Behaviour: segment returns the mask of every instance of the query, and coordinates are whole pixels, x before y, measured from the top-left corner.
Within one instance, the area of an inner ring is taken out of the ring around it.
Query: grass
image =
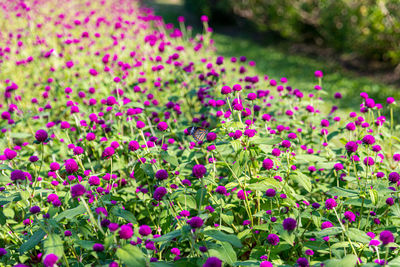
[[[295,54],[288,51],[288,46],[284,43],[271,40],[264,42],[257,41],[248,33],[234,29],[228,34],[217,27],[213,37],[217,50],[217,54],[227,57],[233,57],[245,56],[250,60],[256,61],[256,67],[259,75],[266,75],[273,79],[278,79],[282,77],[287,77],[289,85],[300,89],[313,88],[316,84],[316,80],[313,76],[315,70],[321,70],[324,72],[323,85],[323,89],[328,92],[328,99],[333,100],[333,94],[336,92],[341,92],[343,96],[342,100],[336,101],[336,105],[342,108],[355,108],[360,101],[358,96],[362,92],[366,92],[377,102],[383,102],[390,96],[400,99],[400,92],[397,87],[380,82],[345,69],[338,63],[330,61],[326,61],[323,57],[319,58],[314,58],[301,54]],[[154,8],[157,15],[163,16],[165,22],[175,24],[178,16],[184,15],[188,24],[193,25],[195,30],[200,30],[199,19],[193,17],[184,10],[182,0],[145,0],[144,5]]]

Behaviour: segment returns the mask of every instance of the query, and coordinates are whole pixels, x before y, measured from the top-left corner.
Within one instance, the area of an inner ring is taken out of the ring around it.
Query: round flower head
[[[0,248],[0,257],[1,257],[7,254],[7,250],[3,248]]]
[[[164,196],[166,195],[167,191],[165,187],[159,187],[155,189],[153,196],[154,199],[158,201],[161,201]]]
[[[288,231],[292,231],[296,228],[297,224],[296,220],[292,218],[287,218],[285,219],[284,219],[282,224],[284,229],[284,230]]]
[[[327,199],[325,203],[325,206],[327,210],[330,210],[336,207],[337,205],[337,204],[335,200],[336,199],[329,198],[331,199]]]
[[[200,179],[201,177],[202,179],[205,174],[206,174],[206,170],[205,166],[204,166],[200,164],[198,165],[194,165],[192,171],[193,176],[195,176],[195,177]]]
[[[383,246],[384,245],[394,242],[394,240],[395,240],[393,235],[391,231],[387,230],[385,230],[380,233],[379,238],[382,242]]]
[[[56,162],[52,162],[51,164],[50,162],[50,170],[52,171],[56,171],[60,169],[60,165]]]
[[[86,192],[86,190],[84,186],[80,184],[77,184],[72,186],[70,192],[71,190],[71,194],[73,198],[81,196],[85,194]]]
[[[221,90],[221,94],[222,94],[226,95],[231,93],[232,91],[232,89],[228,86],[223,86]]]
[[[104,245],[103,245],[99,243],[95,243],[93,246],[93,250],[97,252],[102,252],[104,249]]]
[[[325,223],[324,221],[321,225],[321,226],[322,231],[324,229],[333,227],[333,224],[331,222],[327,221]]]
[[[388,176],[388,180],[393,183],[397,183],[400,179],[400,175],[396,172],[391,172]]]
[[[375,143],[375,138],[371,135],[365,135],[362,139],[362,141],[364,144],[371,145]]]
[[[273,267],[273,264],[269,261],[263,261],[260,263],[260,267]]]
[[[187,222],[191,227],[192,228],[194,229],[202,227],[203,223],[204,223],[203,219],[199,218],[201,217],[194,216],[196,217],[193,217],[189,220]]]
[[[39,130],[35,133],[35,138],[38,142],[43,143],[41,142],[45,142],[46,139],[47,141],[48,135],[47,131],[46,131],[42,129],[41,129]]]
[[[128,225],[122,225],[119,232],[119,237],[122,239],[128,239],[132,237],[133,235],[133,230],[131,226],[132,225],[126,224]]]
[[[58,260],[58,256],[54,254],[50,254],[46,255],[43,261],[43,265],[46,267],[51,267],[55,266]]]
[[[160,170],[158,170],[155,175],[155,177],[159,180],[164,180],[168,178],[168,172],[166,170],[162,169]]]
[[[274,197],[276,195],[276,191],[273,189],[271,188],[266,191],[266,196],[269,197]]]
[[[24,172],[20,170],[15,170],[11,172],[10,179],[13,181],[21,180],[25,180],[26,178],[26,176]]]
[[[148,225],[141,225],[139,229],[139,234],[143,236],[147,236],[151,234],[152,230]]]
[[[267,240],[271,245],[275,246],[279,244],[280,240],[279,236],[275,234],[270,234],[267,236]]]
[[[68,174],[71,174],[78,171],[79,167],[77,163],[74,159],[68,159],[67,161],[66,159],[65,165],[65,169]]]
[[[218,186],[215,191],[219,194],[224,195],[228,192],[227,191],[225,187],[223,186]]]
[[[273,168],[274,164],[274,162],[270,159],[268,158],[263,160],[263,164],[262,165],[264,169],[269,170]]]
[[[162,121],[163,122],[159,122],[157,126],[157,128],[159,131],[163,131],[167,130],[168,126],[168,125],[167,123]]]
[[[204,264],[203,267],[220,267],[222,266],[222,262],[219,258],[215,257],[209,257]]]
[[[308,262],[307,258],[300,257],[299,259],[298,257],[297,263],[299,266],[300,267],[307,267],[309,266],[309,262]]]
[[[34,206],[30,208],[30,212],[33,214],[39,213],[41,210],[39,206]]]

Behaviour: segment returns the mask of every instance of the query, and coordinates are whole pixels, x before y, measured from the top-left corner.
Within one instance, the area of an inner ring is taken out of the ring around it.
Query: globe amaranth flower
[[[333,227],[333,224],[331,222],[327,221],[325,223],[324,221],[321,225],[321,226],[322,231],[324,229]]]
[[[195,177],[200,179],[201,177],[202,179],[205,174],[206,174],[206,170],[205,166],[204,166],[200,164],[198,165],[194,165],[192,171],[193,176],[195,176]]]
[[[215,191],[216,192],[219,194],[224,195],[228,192],[227,191],[225,187],[223,186],[218,186]]]
[[[392,232],[388,230],[385,230],[380,233],[379,238],[382,242],[383,246],[384,245],[394,242],[394,240],[395,240]]]
[[[84,186],[80,184],[77,184],[72,186],[70,191],[71,191],[72,198],[78,197],[84,195],[86,192],[86,190]]]
[[[20,170],[14,170],[11,172],[10,179],[13,181],[21,180],[25,180],[26,178],[26,176],[24,172]]]
[[[344,212],[344,216],[351,224],[351,222],[355,222],[356,216],[353,212],[349,211],[345,211],[347,212]]]
[[[279,244],[280,240],[279,236],[275,234],[270,234],[267,236],[267,240],[271,245],[275,246]]]
[[[274,164],[274,163],[271,159],[267,158],[268,159],[264,159],[263,162],[262,166],[264,169],[269,170],[273,168]]]
[[[6,148],[3,153],[4,153],[4,156],[9,160],[11,160],[17,156],[17,152],[8,148]]]
[[[329,198],[331,199],[327,199],[325,203],[325,206],[327,210],[330,210],[336,207],[337,205],[337,203],[335,199]]]
[[[191,228],[195,229],[197,228],[201,228],[204,222],[200,217],[194,216],[196,217],[193,217],[189,220],[187,222],[191,227]]]
[[[307,249],[305,252],[306,255],[310,256],[314,255],[314,251],[310,249]]]
[[[157,171],[155,175],[155,177],[159,180],[164,180],[168,178],[168,172],[166,170],[162,169],[161,169]]]
[[[266,194],[267,197],[274,197],[276,195],[276,191],[274,189],[270,188],[271,189],[267,189]]]
[[[56,162],[52,162],[51,164],[50,162],[50,170],[52,171],[56,171],[60,169],[60,165]]]
[[[39,213],[41,210],[39,206],[34,206],[30,208],[30,212],[33,214]]]
[[[159,131],[164,131],[168,129],[168,124],[165,122],[162,121],[158,123],[157,128]]]
[[[65,169],[68,174],[71,174],[78,171],[79,167],[77,163],[74,159],[68,159],[67,161],[66,159],[65,165]]]
[[[269,261],[263,261],[260,263],[260,267],[273,267],[273,264]]]
[[[132,237],[133,235],[133,229],[131,225],[127,224],[126,225],[122,225],[119,232],[119,237],[122,239],[128,239]]]
[[[388,177],[388,180],[393,183],[397,183],[400,179],[400,175],[396,172],[391,172]]]
[[[152,233],[152,229],[147,225],[141,225],[139,228],[139,234],[143,236],[147,236],[151,234]]]
[[[104,245],[99,243],[95,243],[93,246],[93,250],[97,252],[101,252],[104,251]]]
[[[167,189],[164,187],[159,187],[155,189],[153,196],[154,199],[158,201],[161,201],[163,197],[167,194]]]
[[[369,166],[371,166],[375,164],[374,159],[371,157],[365,157],[363,161],[364,165]]]
[[[204,264],[203,267],[220,267],[222,266],[222,262],[219,258],[215,257],[209,257]]]
[[[297,224],[296,220],[292,218],[289,217],[289,218],[284,219],[282,224],[284,229],[284,230],[288,231],[292,231],[296,228]]]
[[[48,135],[47,131],[46,131],[42,129],[38,130],[35,134],[35,139],[40,143],[42,143],[46,141],[48,137]]]
[[[362,141],[364,144],[371,145],[375,143],[375,138],[371,135],[365,135],[362,139]]]
[[[7,254],[7,250],[3,248],[0,248],[0,257],[1,257]]]
[[[43,265],[46,267],[51,267],[55,266],[58,260],[58,256],[54,254],[50,254],[46,255],[43,261]]]
[[[134,140],[133,140],[131,141],[130,141],[128,145],[128,149],[131,151],[135,151],[141,148],[140,147],[140,146],[138,142]]]
[[[112,157],[115,153],[115,149],[114,148],[110,146],[111,147],[106,147],[103,152],[102,154],[102,158],[108,159]]]
[[[307,267],[309,266],[309,262],[308,262],[307,258],[301,257],[299,259],[298,257],[297,263],[299,266],[300,267]]]
[[[223,86],[221,89],[221,94],[222,94],[226,95],[231,93],[232,91],[231,87],[227,86]]]

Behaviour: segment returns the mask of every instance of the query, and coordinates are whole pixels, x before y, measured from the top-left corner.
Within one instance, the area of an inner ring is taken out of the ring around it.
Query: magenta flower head
[[[158,201],[161,201],[163,197],[167,194],[167,191],[165,187],[159,187],[155,189],[153,196],[154,199]]]
[[[35,134],[35,139],[40,143],[42,143],[46,141],[48,137],[48,135],[47,131],[46,131],[42,129],[38,130]]]
[[[398,183],[396,182],[400,181],[400,175],[396,172],[391,172],[388,176],[388,180],[393,183]]]
[[[68,159],[67,161],[66,159],[65,165],[65,169],[68,174],[71,174],[78,171],[79,167],[77,163],[74,159]]]
[[[155,177],[159,180],[164,180],[168,178],[168,172],[166,170],[162,169],[160,170],[158,170],[155,175]]]
[[[7,254],[7,250],[3,248],[0,248],[0,257],[1,257]]]
[[[142,121],[137,121],[136,123],[136,127],[139,129],[141,129],[145,127],[146,126],[144,122]]]
[[[350,152],[348,153],[353,153],[357,151],[358,147],[357,143],[354,141],[350,141],[345,145],[346,151]]]
[[[133,235],[133,227],[132,229],[131,225],[127,224],[125,225],[123,225],[120,227],[119,236],[121,239],[128,239],[132,237]]]
[[[386,245],[390,243],[394,242],[394,240],[395,240],[393,235],[391,231],[387,230],[385,230],[380,233],[379,238],[382,242],[383,245]]]
[[[314,74],[316,76],[314,77],[321,78],[323,77],[323,72],[320,70],[316,70]]]
[[[273,189],[271,188],[266,191],[266,196],[269,197],[274,197],[276,195],[276,191]]]
[[[9,160],[11,160],[17,156],[17,152],[11,149],[7,148],[4,151],[4,156]]]
[[[24,172],[20,170],[15,170],[11,172],[10,179],[13,181],[21,180],[21,181],[26,179],[26,176]]]
[[[192,171],[193,176],[194,176],[199,179],[202,178],[203,178],[207,171],[206,170],[205,166],[204,166],[200,164],[198,165],[194,165]]]
[[[215,257],[209,257],[204,264],[203,267],[220,267],[222,266],[222,262],[219,258]]]
[[[77,184],[72,186],[70,191],[71,191],[72,198],[78,197],[84,195],[86,192],[86,190],[84,186],[80,184]]]
[[[388,105],[389,103],[389,105],[395,103],[395,99],[392,97],[388,97],[386,101]]]
[[[263,160],[263,164],[262,165],[264,169],[269,170],[273,168],[274,164],[274,162],[270,159],[268,158]]]
[[[329,210],[330,210],[336,207],[337,205],[337,201],[336,203],[335,199],[330,198],[326,200],[325,205],[326,209]]]
[[[130,141],[128,145],[128,149],[131,151],[135,151],[139,149],[140,147],[139,143],[137,141],[133,140],[131,141]]]
[[[34,206],[30,208],[30,212],[33,214],[36,214],[40,212],[41,210],[39,206]]]
[[[267,236],[267,240],[271,245],[275,246],[279,244],[280,240],[279,236],[275,234],[270,234]]]
[[[297,224],[296,220],[292,218],[289,217],[289,218],[284,219],[282,224],[284,229],[284,230],[288,231],[292,231],[296,228]]]
[[[232,91],[231,87],[227,86],[223,86],[221,89],[221,94],[222,94],[226,95],[231,93]]]
[[[269,261],[265,261],[267,260],[263,261],[260,263],[260,267],[273,267],[273,264]]]
[[[50,170],[52,171],[56,171],[60,169],[60,165],[56,162],[52,162],[51,164],[50,162]]]
[[[58,256],[54,254],[50,254],[46,255],[43,261],[43,265],[46,267],[51,267],[55,266],[58,260]]]
[[[210,141],[214,141],[217,137],[217,134],[213,132],[209,132],[207,135],[207,141],[212,142]]]
[[[104,251],[104,245],[103,245],[99,243],[95,243],[93,246],[93,250],[97,252],[101,252]]]
[[[223,186],[218,186],[215,191],[217,193],[223,195],[225,195],[227,192],[226,188]]]
[[[189,220],[187,222],[191,227],[191,228],[195,229],[197,228],[201,228],[204,222],[200,217],[194,216],[196,217],[193,217]]]
[[[299,266],[300,267],[309,267],[309,263],[307,259],[308,258],[301,257],[299,259],[298,257],[297,263]]]
[[[375,143],[375,138],[371,135],[365,135],[362,139],[362,141],[364,144],[371,145]]]
[[[159,131],[163,131],[167,130],[168,126],[168,125],[167,123],[162,121],[163,122],[159,122],[157,126],[157,127]]]
[[[151,234],[152,230],[148,225],[141,225],[139,229],[139,234],[143,236],[147,236]]]

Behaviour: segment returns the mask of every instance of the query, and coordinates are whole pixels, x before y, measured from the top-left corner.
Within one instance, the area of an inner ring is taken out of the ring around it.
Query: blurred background
[[[154,8],[157,15],[163,16],[165,22],[177,24],[177,16],[184,16],[188,25],[193,25],[195,30],[201,31],[200,15],[208,15],[213,31],[218,53],[225,56],[246,56],[251,60],[255,60],[261,74],[285,76],[297,87],[311,86],[313,70],[320,69],[327,74],[324,78],[325,88],[329,93],[336,91],[344,92],[345,99],[341,105],[351,105],[354,99],[362,91],[368,92],[370,96],[382,101],[388,96],[400,97],[400,16],[400,0],[143,0],[143,4]]]

